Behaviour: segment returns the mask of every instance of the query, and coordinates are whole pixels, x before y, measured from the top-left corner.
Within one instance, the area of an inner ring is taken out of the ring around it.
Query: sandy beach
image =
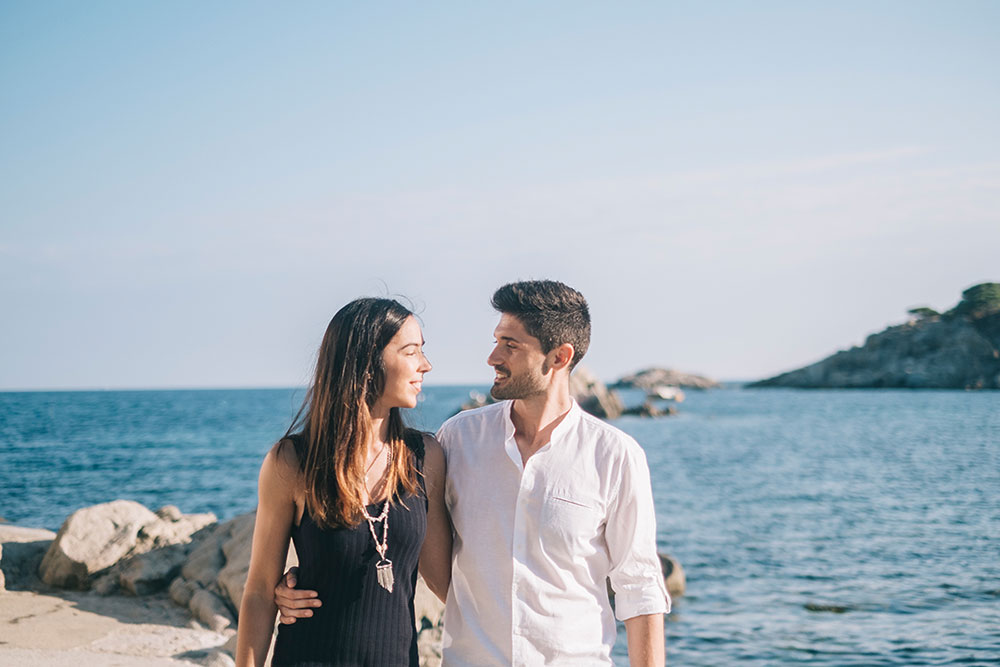
[[[232,665],[216,650],[224,645],[233,633],[219,633],[206,629],[193,619],[188,611],[175,604],[164,593],[139,597],[101,596],[93,592],[54,591],[2,591],[0,597],[0,663],[8,667],[151,667],[185,665]]]

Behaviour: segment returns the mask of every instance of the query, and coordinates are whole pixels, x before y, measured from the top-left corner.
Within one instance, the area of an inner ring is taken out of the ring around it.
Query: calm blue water
[[[953,665],[1000,664],[1000,393],[741,390],[690,392],[677,417],[653,420],[626,417],[616,422],[647,449],[657,504],[660,546],[680,559],[688,576],[688,595],[677,600],[668,627],[668,662],[673,665]],[[294,390],[0,393],[0,515],[15,523],[56,529],[69,512],[80,507],[117,498],[131,498],[154,508],[171,502],[187,512],[213,511],[223,519],[253,509],[259,461],[296,412],[303,392]],[[430,387],[410,422],[433,431],[467,395],[469,387]],[[840,613],[809,610],[834,606]]]

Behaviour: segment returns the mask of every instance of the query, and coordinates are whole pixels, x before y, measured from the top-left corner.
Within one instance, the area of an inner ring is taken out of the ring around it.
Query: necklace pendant
[[[378,584],[391,593],[393,589],[394,579],[392,568],[392,561],[385,559],[376,564],[376,569]]]

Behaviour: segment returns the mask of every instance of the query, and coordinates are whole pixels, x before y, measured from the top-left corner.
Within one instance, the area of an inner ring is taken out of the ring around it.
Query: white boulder
[[[86,589],[92,586],[101,593],[110,594],[121,588],[136,595],[154,592],[167,586],[180,570],[186,558],[193,535],[216,521],[214,514],[182,514],[176,507],[166,506],[155,513],[133,501],[119,500],[82,509],[75,512],[66,520],[42,561],[38,574],[47,584],[68,588]]]
[[[157,520],[156,515],[141,504],[131,501],[120,500],[79,509],[67,518],[43,559],[38,573],[45,583],[58,587],[85,589],[89,587],[91,576],[112,566],[132,551],[137,544],[139,532],[145,525]]]

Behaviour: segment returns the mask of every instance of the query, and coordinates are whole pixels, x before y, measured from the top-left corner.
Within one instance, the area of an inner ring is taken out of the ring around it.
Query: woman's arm
[[[291,529],[296,514],[295,491],[298,472],[293,448],[285,440],[285,446],[275,445],[265,458],[260,471],[258,486],[258,503],[248,576],[240,607],[236,659],[237,667],[263,667],[273,635],[276,609],[273,599],[273,591],[281,576],[286,560]]]
[[[451,574],[452,538],[452,527],[445,503],[445,488],[446,464],[443,449],[434,437],[425,434],[424,439],[425,454],[424,463],[425,484],[428,496],[427,531],[419,560],[419,571],[432,592],[443,601],[446,600]]]

